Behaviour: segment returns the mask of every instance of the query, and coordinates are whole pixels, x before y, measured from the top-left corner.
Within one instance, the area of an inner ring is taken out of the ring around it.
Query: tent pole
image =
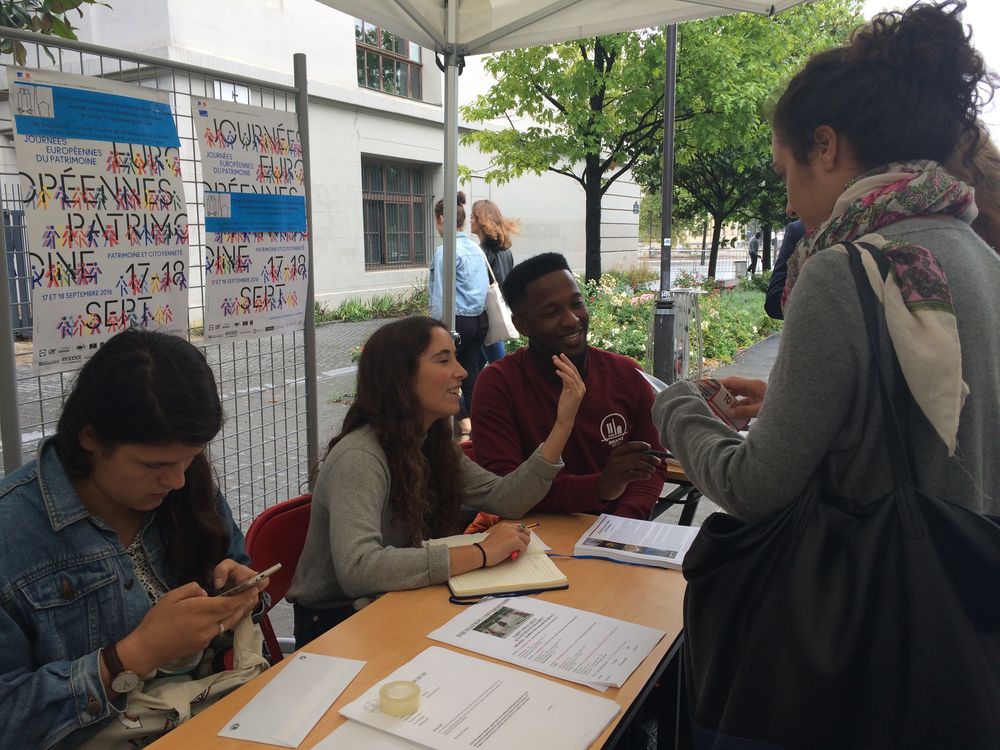
[[[457,12],[458,0],[451,0],[446,3],[446,27],[447,47],[443,54],[445,79],[444,96],[444,155],[443,172],[444,188],[443,192],[444,208],[443,251],[443,322],[453,330],[455,329],[455,273],[457,201],[457,147],[458,139],[457,114],[458,70],[460,61],[457,52]]]

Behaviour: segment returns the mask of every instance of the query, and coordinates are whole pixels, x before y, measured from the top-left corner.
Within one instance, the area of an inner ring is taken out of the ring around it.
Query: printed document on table
[[[407,740],[353,720],[347,720],[320,742],[313,746],[313,750],[426,750],[426,746],[413,743]]]
[[[531,669],[552,676],[586,685],[602,691],[609,686],[620,687],[663,637],[664,631],[530,597],[490,598],[467,608],[444,625],[429,634],[429,638]]]
[[[341,709],[341,715],[436,750],[468,748],[491,750],[531,747],[549,750],[585,750],[600,734],[620,709],[617,703],[550,680],[438,647],[430,647],[406,664],[376,683],[359,698]],[[421,691],[419,709],[407,717],[397,718],[379,711],[379,690],[383,684],[398,680],[417,681]]]
[[[223,737],[296,748],[365,665],[364,661],[301,652],[285,660],[288,664],[217,734]]]

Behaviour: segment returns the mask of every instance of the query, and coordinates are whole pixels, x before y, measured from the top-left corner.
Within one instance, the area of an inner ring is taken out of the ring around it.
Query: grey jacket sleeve
[[[388,591],[418,588],[447,581],[449,568],[448,549],[442,546],[408,547],[387,545],[383,537],[383,520],[386,516],[390,477],[383,458],[368,450],[353,449],[337,455],[329,469],[322,472],[314,492],[314,499],[326,503],[329,509],[329,548],[337,578],[345,594],[352,599]]]
[[[758,417],[745,439],[714,418],[694,386],[688,382],[677,382],[657,397],[653,411],[663,441],[678,457],[695,486],[732,515],[754,520],[787,505],[802,492],[830,452],[853,450],[849,431],[842,429],[858,406],[857,397],[861,380],[870,376],[865,335],[856,293],[844,255],[832,251],[817,253],[804,267],[789,303],[778,356],[771,374],[766,397]]]
[[[520,518],[544,498],[550,487],[552,481],[565,465],[561,460],[558,464],[550,464],[542,457],[540,445],[516,470],[502,477],[495,475],[464,456],[461,464],[465,502],[470,506],[509,518]]]

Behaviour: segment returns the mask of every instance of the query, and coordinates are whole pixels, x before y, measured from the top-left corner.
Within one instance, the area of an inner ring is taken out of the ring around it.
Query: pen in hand
[[[535,528],[540,526],[540,522],[535,523],[526,525],[522,523],[517,526],[523,531]],[[510,559],[515,562],[518,559],[520,552],[516,550],[512,552]]]

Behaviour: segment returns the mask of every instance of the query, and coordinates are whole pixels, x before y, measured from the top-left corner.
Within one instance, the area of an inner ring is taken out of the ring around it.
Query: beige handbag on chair
[[[259,625],[253,624],[249,615],[240,620],[234,629],[233,668],[196,679],[169,677],[148,679],[128,694],[126,709],[122,713],[112,709],[113,716],[109,724],[94,737],[79,747],[87,750],[123,750],[150,744],[175,727],[206,708],[230,692],[263,672],[269,666],[262,654],[263,638]]]

